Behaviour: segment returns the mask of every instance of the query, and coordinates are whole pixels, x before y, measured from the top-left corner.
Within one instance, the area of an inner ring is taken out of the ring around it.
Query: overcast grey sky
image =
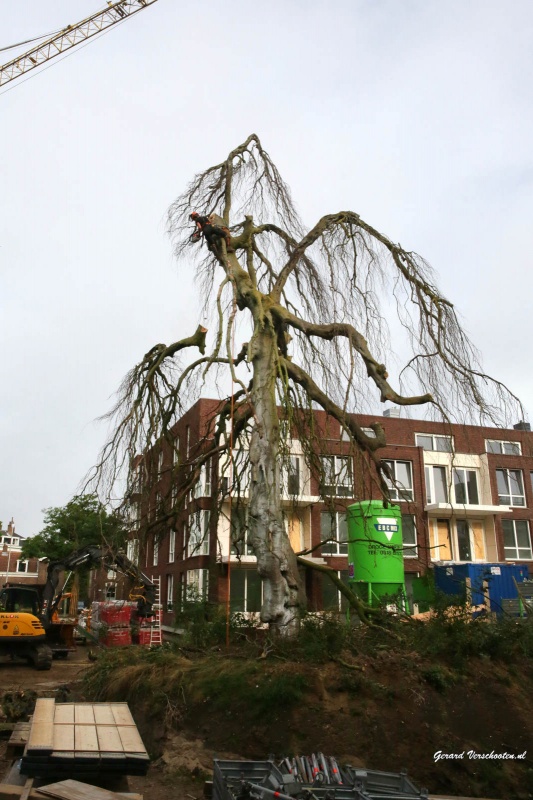
[[[267,4],[237,0],[208,4],[162,0],[44,71],[0,90],[2,211],[0,223],[0,302],[2,369],[0,416],[0,518],[5,524],[13,515],[19,534],[34,535],[42,526],[42,508],[67,503],[96,457],[108,431],[94,420],[108,410],[122,377],[155,342],[168,342],[189,334],[199,321],[199,303],[187,269],[175,266],[165,228],[165,211],[195,172],[217,162],[254,130],[291,187],[304,221],[310,225],[323,214],[350,208],[404,246],[422,254],[438,272],[440,289],[455,303],[474,342],[483,350],[485,368],[521,397],[529,413],[533,408],[533,378],[529,355],[532,331],[531,219],[533,174],[532,121],[533,3],[529,0],[271,0]],[[0,48],[74,23],[103,7],[94,0],[3,0],[0,10]],[[0,53],[2,64],[17,52]]]

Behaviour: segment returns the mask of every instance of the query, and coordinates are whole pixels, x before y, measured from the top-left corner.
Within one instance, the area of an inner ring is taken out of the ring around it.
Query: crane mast
[[[89,17],[74,25],[69,25],[58,33],[48,39],[44,42],[0,67],[0,87],[45,63],[56,56],[68,50],[155,3],[158,0],[118,0],[118,2],[108,2],[108,8]]]

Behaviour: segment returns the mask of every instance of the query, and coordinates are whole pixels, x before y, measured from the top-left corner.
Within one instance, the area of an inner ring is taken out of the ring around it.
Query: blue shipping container
[[[519,583],[529,578],[527,565],[501,563],[465,563],[434,566],[435,585],[443,594],[465,596],[465,580],[470,577],[473,605],[480,605],[484,603],[483,582],[487,581],[491,604],[491,612],[502,613],[502,599],[516,599],[518,594],[512,577]]]

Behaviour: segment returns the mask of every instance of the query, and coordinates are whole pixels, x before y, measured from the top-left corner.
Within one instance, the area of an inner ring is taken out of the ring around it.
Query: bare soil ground
[[[261,661],[265,681],[282,671],[303,676],[306,691],[299,702],[286,709],[279,706],[258,715],[256,710],[236,696],[231,704],[223,706],[213,697],[188,696],[185,686],[183,711],[172,718],[154,714],[149,690],[130,705],[144,740],[154,759],[147,777],[129,779],[130,790],[142,793],[147,800],[200,800],[214,757],[265,759],[270,752],[278,756],[321,751],[358,766],[394,771],[406,770],[414,782],[434,793],[522,800],[533,799],[533,716],[530,709],[533,692],[533,666],[529,660],[509,671],[505,665],[478,660],[472,670],[445,688],[421,677],[420,665],[390,651],[361,659],[354,670],[335,663],[319,666]],[[80,679],[89,666],[86,648],[81,647],[67,661],[55,661],[50,672],[37,672],[25,664],[0,664],[0,683],[3,691],[32,690],[43,696],[56,696],[59,700],[82,699]],[[448,753],[527,752],[526,761],[478,761],[467,758],[435,762],[434,755],[438,750]],[[6,772],[5,741],[0,748],[1,767]]]

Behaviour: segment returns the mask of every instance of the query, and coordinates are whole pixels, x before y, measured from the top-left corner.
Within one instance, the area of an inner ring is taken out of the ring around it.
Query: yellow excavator
[[[53,655],[50,647],[47,642],[47,634],[37,614],[37,610],[31,603],[28,607],[15,602],[9,603],[4,589],[0,594],[0,656],[15,657],[23,658],[34,665],[37,670],[47,670],[51,668]]]
[[[122,553],[93,546],[86,546],[73,552],[61,560],[50,562],[45,586],[16,584],[6,585],[0,591],[0,655],[25,658],[39,670],[50,669],[53,658],[67,658],[69,651],[74,650],[73,633],[76,626],[75,621],[64,621],[58,618],[56,613],[63,596],[63,591],[73,571],[85,565],[92,568],[106,566],[119,572],[131,581],[132,587],[130,599],[137,600],[137,614],[143,618],[153,616],[152,608],[155,597],[155,588],[151,580],[131,561]],[[58,581],[65,570],[69,572],[61,588]]]

